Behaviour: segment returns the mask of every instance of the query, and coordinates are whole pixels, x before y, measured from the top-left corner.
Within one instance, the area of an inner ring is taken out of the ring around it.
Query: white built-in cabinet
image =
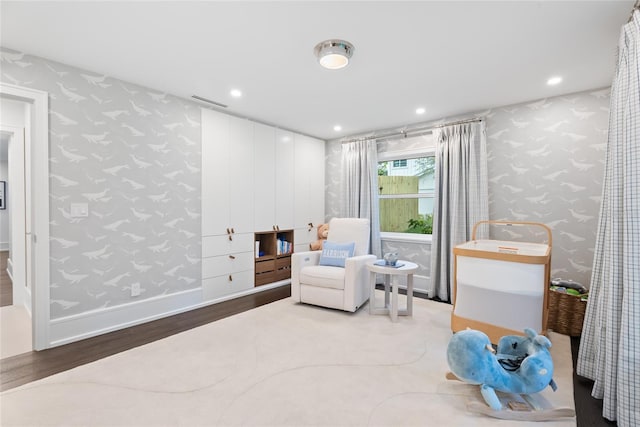
[[[253,287],[253,276],[254,162],[254,144],[253,125],[251,121],[203,109],[202,114],[202,276],[203,301],[209,300],[246,290]]]
[[[202,109],[202,283],[204,302],[254,287],[254,233],[276,230],[294,230],[294,251],[305,251],[316,237],[316,225],[324,221],[324,141],[282,130],[207,109]]]
[[[261,124],[255,123],[254,127],[255,147],[255,184],[254,189],[255,193],[254,202],[256,208],[254,212],[254,227],[257,232],[266,231],[294,229],[294,145],[295,137],[292,133]]]
[[[294,221],[294,248],[295,252],[309,250],[309,243],[317,239],[317,225],[324,222],[324,172],[325,144],[315,139],[301,135],[296,137],[294,162],[295,166],[294,181],[294,210],[295,214]]]

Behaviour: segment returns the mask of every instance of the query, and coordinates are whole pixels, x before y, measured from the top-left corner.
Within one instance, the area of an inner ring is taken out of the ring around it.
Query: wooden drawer
[[[271,272],[257,273],[255,275],[255,286],[257,286],[267,284],[276,281],[276,275],[275,271],[269,271]]]
[[[266,273],[264,272],[274,271],[276,268],[276,261],[274,260],[267,260],[265,261],[256,262],[255,265],[255,273],[257,274]]]
[[[247,290],[253,288],[253,271],[245,271],[243,272],[204,279],[202,283],[203,301],[207,301]]]
[[[285,280],[291,278],[291,269],[289,268],[282,268],[284,269],[277,270],[275,274],[275,281]]]
[[[284,268],[290,268],[291,264],[291,256],[286,256],[288,257],[284,257],[276,259],[275,264],[275,269],[278,270]]]

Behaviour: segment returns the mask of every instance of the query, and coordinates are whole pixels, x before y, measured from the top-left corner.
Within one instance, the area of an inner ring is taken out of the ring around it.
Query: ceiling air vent
[[[196,95],[192,95],[192,98],[197,100],[203,102],[214,105],[220,107],[225,108],[229,107],[227,105],[204,98]]]

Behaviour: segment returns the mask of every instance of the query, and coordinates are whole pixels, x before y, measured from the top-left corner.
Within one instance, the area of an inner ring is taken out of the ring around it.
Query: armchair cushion
[[[343,290],[345,281],[345,269],[340,267],[324,266],[307,266],[300,271],[300,282],[309,285],[333,289]]]
[[[345,243],[339,243],[327,241],[324,244],[320,258],[319,265],[324,266],[344,267],[346,258],[352,257],[354,255],[355,247],[355,242]]]

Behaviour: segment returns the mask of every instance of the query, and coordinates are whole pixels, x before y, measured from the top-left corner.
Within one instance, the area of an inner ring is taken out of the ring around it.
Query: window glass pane
[[[378,169],[378,179],[380,203],[380,221],[381,231],[388,232],[432,234],[432,227],[435,157],[421,157],[419,158],[403,159],[379,162]]]
[[[434,188],[434,181],[435,157],[422,157],[420,158],[398,160],[379,162],[378,167],[380,194],[405,194],[432,193]]]

